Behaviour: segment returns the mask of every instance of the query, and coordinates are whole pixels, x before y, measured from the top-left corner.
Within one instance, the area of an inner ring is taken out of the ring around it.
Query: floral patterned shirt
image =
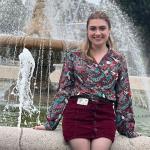
[[[133,113],[130,87],[128,74],[127,65],[125,58],[120,52],[116,51],[110,49],[107,53],[98,64],[94,59],[90,59],[86,56],[79,50],[73,50],[66,53],[65,61],[64,61],[62,73],[60,78],[59,85],[57,93],[54,98],[54,100],[48,111],[47,117],[47,121],[45,125],[47,130],[54,130],[57,126],[59,122],[62,117],[63,111],[65,107],[70,96],[81,95],[85,94],[88,95],[92,95],[105,98],[115,103],[116,122],[116,126],[119,133],[128,137],[135,137],[137,136],[134,131],[134,127],[135,123]]]

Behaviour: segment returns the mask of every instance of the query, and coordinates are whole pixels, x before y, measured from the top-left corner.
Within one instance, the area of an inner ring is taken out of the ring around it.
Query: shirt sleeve
[[[126,136],[130,138],[138,136],[138,135],[134,130],[135,126],[135,122],[134,118],[132,105],[131,92],[129,80],[128,74],[127,65],[125,58],[126,57],[122,57],[122,58],[119,70],[117,83],[116,84],[116,97],[117,99],[115,108],[116,116],[116,126],[119,133]]]
[[[47,116],[47,120],[45,124],[45,128],[48,130],[52,130],[56,129],[57,125],[58,125],[60,120],[61,120],[63,111],[65,108],[67,101],[67,100],[70,96],[71,92],[71,88],[73,87],[74,83],[73,68],[73,64],[72,57],[70,53],[66,53],[66,56],[64,60],[63,67],[59,82],[59,86],[57,92],[51,105],[48,110]]]

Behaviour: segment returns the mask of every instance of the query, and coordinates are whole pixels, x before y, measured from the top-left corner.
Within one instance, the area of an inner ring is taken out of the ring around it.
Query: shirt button
[[[98,67],[98,64],[95,64],[95,67]]]
[[[94,121],[93,124],[96,125],[96,121]]]
[[[94,117],[98,116],[96,115],[98,114],[94,113]]]
[[[94,132],[97,132],[98,129],[96,128],[94,128]]]
[[[98,108],[97,104],[95,107],[96,111]]]
[[[126,118],[123,116],[120,117],[124,120]]]

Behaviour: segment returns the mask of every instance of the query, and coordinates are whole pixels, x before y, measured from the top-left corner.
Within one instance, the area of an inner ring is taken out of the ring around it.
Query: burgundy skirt
[[[103,137],[110,139],[113,143],[114,139],[116,130],[115,121],[115,115],[113,107],[113,103],[107,102],[102,99],[103,100],[95,101],[90,101],[89,100],[88,105],[83,105],[77,104],[77,98],[70,98],[66,107],[63,113],[63,122],[62,120],[63,135],[66,142],[67,142],[72,139],[79,138],[85,138],[91,140],[98,138]]]

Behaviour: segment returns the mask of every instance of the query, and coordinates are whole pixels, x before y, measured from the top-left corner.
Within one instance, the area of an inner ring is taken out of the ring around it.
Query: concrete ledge
[[[131,89],[137,90],[141,90],[150,91],[150,77],[142,76],[129,76],[130,83]],[[62,68],[62,64],[57,64],[53,65],[56,67],[56,70],[50,74],[50,78],[53,83],[57,84],[59,81],[60,76],[61,74]]]
[[[129,76],[130,83],[131,85],[131,89],[140,90],[150,91],[150,77],[146,77],[134,76]]]
[[[3,79],[17,79],[18,77],[19,67],[17,66],[10,66],[0,65],[0,71],[1,69],[0,78]]]
[[[150,91],[150,77],[145,77],[133,76],[129,76],[130,81],[131,85],[131,89],[139,90],[143,90]],[[17,66],[8,66],[0,65],[0,71],[1,69],[0,75],[0,79],[17,79],[19,70],[19,67]],[[62,68],[62,64],[55,64],[56,70],[50,74],[50,78],[52,83],[57,85],[58,84],[61,73]]]
[[[54,131],[47,131],[35,130],[31,128],[27,128],[7,127],[0,127],[0,150],[69,150],[69,148],[67,144],[63,141],[62,132],[61,134],[61,129],[57,129]],[[130,139],[123,136],[117,135],[116,134],[115,142],[114,142],[111,150],[150,150],[150,137],[142,136],[135,138]]]
[[[0,149],[3,150],[12,150],[10,149],[15,150],[19,150],[19,140],[21,132],[21,129],[20,128],[2,127],[0,125]]]

